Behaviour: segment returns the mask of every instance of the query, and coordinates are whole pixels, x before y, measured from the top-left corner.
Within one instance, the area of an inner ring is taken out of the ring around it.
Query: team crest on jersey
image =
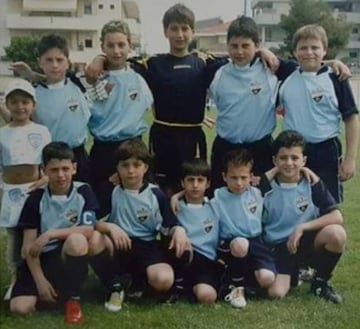
[[[298,209],[302,212],[305,212],[307,209],[309,205],[309,200],[308,198],[304,196],[300,196],[296,201],[296,205]]]
[[[205,232],[208,233],[212,230],[214,226],[213,222],[214,221],[210,219],[206,219],[203,223],[203,227]]]
[[[321,101],[324,95],[324,90],[319,88],[317,89],[316,90],[311,92],[311,96],[314,101],[318,103],[319,102]]]
[[[139,221],[144,222],[147,218],[148,220],[149,215],[150,215],[148,210],[144,208],[141,208],[141,209],[137,211],[137,217]]]
[[[79,108],[79,103],[76,99],[72,98],[71,98],[67,101],[67,105],[70,111],[71,110],[73,112]]]
[[[78,218],[78,214],[77,210],[71,209],[73,210],[69,210],[65,215],[66,219],[73,224],[75,224],[77,222]]]
[[[37,133],[32,133],[28,134],[28,140],[30,145],[35,149],[39,148],[42,142],[42,138],[41,134]]]
[[[136,89],[130,89],[128,93],[130,99],[134,101],[138,96],[139,93],[138,92]]]
[[[262,88],[261,83],[260,83],[256,81],[254,83],[253,81],[250,85],[251,92],[255,95],[256,95],[260,92]]]
[[[257,201],[253,199],[254,200],[249,200],[247,203],[247,207],[249,211],[253,214],[256,212],[258,205]]]
[[[10,201],[14,203],[19,203],[23,199],[24,195],[23,191],[19,188],[14,188],[12,189],[11,189],[7,192],[9,197]]]

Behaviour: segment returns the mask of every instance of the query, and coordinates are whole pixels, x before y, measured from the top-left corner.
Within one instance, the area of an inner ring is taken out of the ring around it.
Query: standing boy
[[[311,291],[314,295],[334,303],[341,303],[342,299],[334,290],[328,282],[343,252],[346,240],[346,233],[342,225],[343,217],[337,206],[335,201],[321,180],[312,185],[302,176],[301,171],[305,164],[306,160],[304,153],[306,143],[302,135],[295,131],[288,130],[282,132],[275,140],[273,144],[273,160],[278,172],[274,179],[270,180],[268,190],[264,199],[263,237],[267,244],[272,248],[278,274],[274,282],[269,289],[269,295],[273,298],[283,298],[290,289],[291,276],[297,273],[299,259],[315,269],[315,274],[311,284]]]
[[[21,260],[20,254],[22,239],[21,232],[16,228],[19,218],[21,210],[31,188],[46,182],[40,169],[41,157],[41,152],[44,146],[50,142],[50,133],[46,127],[32,122],[31,118],[34,113],[36,104],[35,90],[30,83],[25,80],[19,79],[15,79],[10,82],[5,93],[5,101],[11,117],[11,121],[6,125],[0,128],[0,177],[0,181],[3,181],[3,194],[1,202],[0,217],[0,227],[5,227],[8,233],[7,246],[7,258],[8,266],[11,272],[13,282],[15,278],[16,269]],[[6,299],[10,299],[10,294],[7,294]]]
[[[91,237],[96,219],[97,203],[94,195],[89,185],[78,182],[73,182],[72,178],[76,171],[76,166],[72,149],[64,142],[52,142],[43,149],[42,158],[45,173],[50,181],[47,186],[32,192],[26,201],[20,217],[18,227],[23,230],[24,241],[22,251],[25,260],[19,269],[19,275],[14,287],[10,303],[10,310],[15,313],[25,315],[33,313],[38,300],[52,303],[61,300],[65,300],[65,322],[73,324],[80,323],[84,320],[79,302],[81,286],[86,276],[87,270],[88,239]]]
[[[348,80],[341,81],[328,66],[323,64],[323,59],[326,54],[328,42],[325,30],[320,25],[305,25],[294,34],[293,41],[293,53],[299,64],[299,68],[294,71],[290,70],[279,91],[280,102],[285,111],[284,118],[284,129],[292,129],[300,132],[304,137],[306,141],[307,166],[315,172],[322,179],[337,202],[341,202],[343,198],[342,182],[352,178],[355,172],[356,160],[359,142],[359,132],[358,111]],[[341,119],[345,122],[346,154],[342,160],[342,147],[339,139],[341,123]]]

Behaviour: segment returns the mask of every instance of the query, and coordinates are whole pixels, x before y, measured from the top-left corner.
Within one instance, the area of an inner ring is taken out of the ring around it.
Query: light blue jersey
[[[229,142],[236,144],[239,143],[251,143],[260,140],[265,136],[272,133],[275,127],[276,121],[275,106],[278,87],[278,78],[264,66],[260,59],[256,58],[254,62],[248,66],[242,67],[229,63],[220,68],[216,73],[214,78],[210,86],[210,97],[214,100],[218,113],[216,126],[218,135]]]
[[[304,72],[299,69],[295,70],[284,82],[280,88],[279,93],[279,100],[285,111],[283,125],[284,130],[292,129],[298,131],[303,135],[307,142],[314,143],[318,143],[337,136],[340,134],[341,113],[335,89],[334,83],[330,76],[332,72],[330,68],[324,67],[320,72]]]
[[[96,212],[98,208],[97,202],[94,194],[89,185],[78,182],[74,182],[68,195],[53,195],[48,187],[43,188],[35,191],[30,194],[26,201],[20,216],[18,227],[22,229],[37,229],[39,235],[49,230],[69,228],[81,225],[94,226],[96,221]],[[61,241],[57,240],[50,240],[47,245],[43,248],[42,252],[46,252],[54,249],[58,247]]]
[[[209,201],[206,201],[202,204],[189,204],[182,200],[180,202],[180,211],[177,216],[181,226],[185,228],[187,234],[195,251],[212,260],[216,260],[216,254],[219,238],[219,221]]]
[[[261,233],[261,219],[263,207],[263,198],[260,190],[254,187],[250,187],[244,192],[240,194],[235,194],[229,191],[227,187],[221,187],[223,188],[216,189],[212,203],[220,221],[220,239],[227,240],[237,237],[252,238],[259,236]]]
[[[322,214],[327,213],[336,208],[336,202],[325,187],[321,180],[313,186],[305,179],[302,179],[300,182],[291,184],[280,184],[275,180],[270,181],[271,189],[265,193],[264,200],[263,231],[264,240],[269,243],[275,244],[287,241],[288,237],[293,233],[299,224],[318,218]]]
[[[150,108],[153,102],[153,97],[146,83],[142,77],[129,67],[119,70],[110,71],[106,78],[108,82],[113,85],[108,98],[101,101],[94,101],[91,107],[91,117],[89,123],[89,129],[94,138],[101,141],[121,141],[140,136],[149,129],[144,119],[144,115],[147,109]]]
[[[54,87],[41,84],[37,85],[35,89],[37,102],[34,117],[35,121],[44,125],[49,129],[53,141],[60,141],[65,142],[73,148],[83,145],[86,141],[88,133],[87,126],[90,115],[88,102],[79,87],[67,77],[64,83]]]
[[[114,223],[122,229],[132,238],[137,238],[146,241],[151,241],[156,239],[157,234],[161,231],[166,234],[171,227],[177,225],[177,220],[170,209],[168,200],[164,194],[157,186],[150,184],[145,184],[143,188],[139,191],[131,191],[125,190],[120,186],[115,187],[112,194],[111,205],[111,212],[107,220],[109,222]]]
[[[0,128],[0,168],[3,167],[28,164],[31,165],[41,164],[41,156],[42,150],[51,140],[49,130],[44,126],[31,122],[24,126],[17,126],[17,127],[6,125]]]

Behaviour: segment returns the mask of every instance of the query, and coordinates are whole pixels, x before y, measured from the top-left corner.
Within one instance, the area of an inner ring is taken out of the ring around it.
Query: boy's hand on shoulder
[[[109,235],[117,250],[127,251],[131,250],[132,246],[131,240],[126,232],[116,225],[112,224],[109,229]]]
[[[279,59],[278,58],[273,52],[266,48],[259,48],[258,51],[257,51],[261,58],[265,66],[269,68],[272,72],[276,72],[278,70],[280,63]]]
[[[277,175],[279,171],[278,167],[273,167],[272,169],[268,170],[265,174],[266,177],[269,182],[274,179],[276,175]]]
[[[340,165],[340,173],[339,171],[340,179],[341,181],[345,181],[351,179],[355,174],[356,168],[356,164],[355,160],[349,160],[345,158],[343,162]]]
[[[340,81],[343,81],[349,79],[352,75],[349,67],[342,62],[343,61],[335,60],[331,60],[333,61],[329,61],[329,64],[332,68],[334,72],[339,78]]]
[[[180,204],[179,200],[183,197],[185,193],[184,191],[180,191],[172,196],[170,200],[170,205],[171,209],[176,216],[180,211]]]
[[[320,179],[313,171],[306,167],[302,167],[300,170],[301,172],[309,183],[312,185],[313,185],[319,182]]]
[[[169,248],[170,250],[175,248],[175,253],[177,258],[180,258],[183,254],[186,249],[192,253],[192,246],[184,228],[177,225],[174,229],[170,243]]]
[[[42,187],[43,185],[47,184],[49,180],[48,181],[48,176],[45,175],[43,176],[38,180],[33,183],[29,186],[29,192],[31,192]]]
[[[86,66],[85,71],[86,81],[90,84],[95,84],[98,80],[101,74],[103,73],[106,61],[106,57],[102,55],[98,55],[93,59],[91,63]]]
[[[28,64],[22,61],[17,61],[19,62],[14,62],[10,64],[9,70],[10,70],[17,74],[21,77],[23,78],[27,78],[31,79],[32,75],[32,70]]]

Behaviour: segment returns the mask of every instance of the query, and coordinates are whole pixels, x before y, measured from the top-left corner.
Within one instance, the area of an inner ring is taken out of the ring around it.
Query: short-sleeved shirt
[[[329,66],[324,65],[318,72],[304,72],[299,68],[295,70],[290,70],[287,77],[283,82],[279,91],[279,100],[285,111],[284,117],[283,128],[295,130],[300,132],[309,143],[318,143],[340,135],[341,119],[345,120],[350,116],[358,112],[350,85],[348,80],[340,81]]]
[[[150,241],[155,240],[160,231],[166,235],[172,227],[178,225],[178,220],[171,210],[168,198],[156,185],[145,183],[143,187],[138,191],[132,191],[126,190],[121,186],[116,186],[112,192],[111,211],[107,221],[116,224],[128,234],[132,238],[137,238],[146,241]]]
[[[249,65],[243,66],[238,66],[231,62],[218,69],[210,86],[210,97],[214,100],[218,113],[216,128],[218,136],[234,144],[241,143],[251,143],[259,140],[273,132],[276,124],[275,106],[279,82],[277,76],[268,70],[259,58],[256,57]]]
[[[212,260],[216,260],[216,253],[219,240],[219,220],[210,202],[207,200],[200,204],[190,204],[181,199],[180,204],[180,211],[177,216],[180,224],[184,227],[195,251]]]
[[[285,242],[299,224],[313,220],[324,214],[328,213],[337,208],[336,202],[321,180],[317,183],[312,185],[304,178],[297,183],[289,184],[280,183],[275,179],[270,182],[269,189],[264,196],[263,232],[263,237],[266,242],[274,244]]]
[[[48,186],[31,192],[22,210],[18,225],[19,229],[38,229],[38,235],[50,230],[69,228],[82,225],[94,226],[96,219],[96,214],[98,207],[95,195],[88,184],[77,182],[73,182],[68,195],[56,196],[52,194]],[[58,240],[51,240],[43,249],[43,253],[57,248],[62,242]]]
[[[240,194],[235,194],[229,191],[227,187],[223,187],[215,190],[212,203],[220,221],[220,239],[225,240],[229,240],[236,237],[253,238],[261,235],[263,199],[260,189],[250,186],[247,190]]]
[[[8,125],[0,128],[0,167],[12,166],[25,164],[36,165],[41,164],[41,153],[43,148],[51,141],[50,132],[45,126],[31,122],[29,124],[19,127],[15,127]]]
[[[88,136],[87,126],[90,116],[89,105],[81,88],[69,78],[66,78],[64,82],[54,86],[43,84],[39,84],[35,87],[37,100],[36,109],[34,116],[35,121],[46,126],[49,130],[53,141],[60,141],[65,142],[73,148],[77,147],[85,143]]]
[[[147,131],[148,126],[144,119],[144,115],[147,109],[151,107],[153,103],[153,98],[150,90],[143,78],[128,66],[123,69],[110,71],[103,77],[113,86],[107,99],[94,101],[91,106],[91,117],[89,123],[89,129],[94,138],[101,141],[121,141],[140,136]]]

